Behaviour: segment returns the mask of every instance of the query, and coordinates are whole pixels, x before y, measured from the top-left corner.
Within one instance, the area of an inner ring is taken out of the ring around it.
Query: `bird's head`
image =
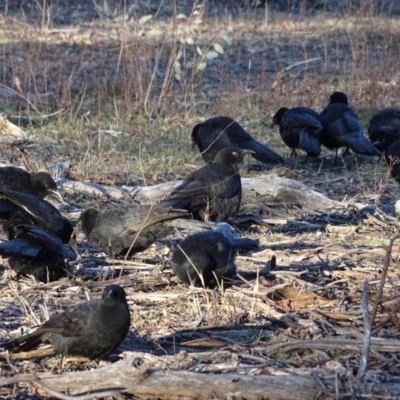
[[[339,103],[347,105],[349,105],[347,95],[342,92],[336,91],[330,95],[330,104],[337,103]]]
[[[238,164],[242,162],[246,154],[253,154],[254,152],[253,150],[236,148],[234,147],[228,147],[219,151],[216,156],[213,163],[219,165],[230,166],[236,170]]]
[[[274,115],[272,121],[273,121],[271,127],[276,126],[274,125],[279,125],[283,116],[289,109],[286,107],[281,107]]]
[[[104,290],[102,297],[103,300],[107,303],[111,302],[115,302],[126,303],[126,294],[124,290],[121,286],[114,284],[110,285],[108,285]]]
[[[42,198],[48,196],[52,197],[56,199],[62,203],[64,203],[63,199],[57,188],[57,186],[50,174],[43,172],[39,172],[31,174],[31,184],[32,188],[35,192],[36,195]]]

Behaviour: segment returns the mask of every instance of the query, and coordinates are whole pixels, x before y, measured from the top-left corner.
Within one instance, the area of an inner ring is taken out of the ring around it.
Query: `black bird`
[[[282,106],[276,113],[273,118],[273,124],[278,124],[281,138],[288,147],[292,149],[291,157],[295,154],[297,157],[296,149],[300,149],[306,152],[307,155],[306,162],[308,157],[316,157],[320,155],[321,149],[321,133],[323,129],[321,117],[316,111],[306,107],[297,107],[290,109]]]
[[[39,172],[31,174],[24,170],[16,167],[2,167],[0,170],[0,188],[6,188],[44,198],[49,195],[63,203],[63,199],[57,188],[56,184],[50,174],[43,172]]]
[[[197,125],[193,128],[191,136],[194,146],[196,143],[203,158],[206,162],[213,161],[219,151],[225,148],[230,147],[252,150],[252,155],[255,159],[264,163],[283,163],[284,159],[274,151],[265,145],[257,141],[248,133],[242,127],[242,126],[231,118],[223,116],[207,119],[205,122]]]
[[[381,131],[378,137],[378,142],[372,143],[375,145],[380,144],[384,151],[386,161],[388,166],[390,170],[391,175],[400,185],[400,132],[396,131],[388,133]]]
[[[236,266],[234,262],[234,239],[232,229],[228,224],[223,224],[214,230],[210,231],[200,232],[187,237],[178,244],[173,253],[170,264],[173,272],[181,281],[188,283],[194,286],[212,288],[216,287],[222,278],[232,278],[236,273]]]
[[[387,108],[389,109],[384,109],[376,113],[372,118],[369,125],[368,130],[369,137],[372,143],[377,142],[382,135],[394,132],[400,132],[400,110],[395,108]],[[375,147],[380,151],[384,151],[379,142]]]
[[[51,344],[55,353],[67,355],[87,357],[91,359],[103,358],[112,353],[121,343],[128,333],[130,325],[130,313],[124,289],[116,284],[105,287],[101,300],[93,300],[73,306],[61,313],[53,316],[34,331],[19,338],[5,342],[0,347],[13,352],[29,351],[34,349],[41,343]]]
[[[330,97],[330,102],[321,113],[322,122],[324,129],[322,136],[322,144],[331,150],[336,149],[335,164],[337,160],[338,147],[346,147],[346,152],[350,149],[359,154],[374,156],[378,156],[381,154],[371,144],[365,136],[359,119],[356,114],[348,104],[347,96],[341,92],[334,92]]]
[[[39,226],[53,233],[60,238],[63,243],[68,243],[71,237],[73,231],[73,227],[69,221],[61,215],[59,211],[50,203],[40,197],[29,194],[3,188],[0,188],[0,193],[4,198],[0,203],[0,221],[3,225],[3,229],[8,235],[9,239],[15,238],[15,231],[19,225]]]
[[[153,205],[127,205],[109,206],[104,208],[99,211],[94,209],[87,209],[81,215],[79,221],[82,227],[82,230],[89,241],[104,251],[110,250],[116,254],[124,255],[129,254],[129,255],[147,248],[158,239],[173,233],[175,228],[199,229],[211,229],[209,225],[196,221],[183,219],[191,216],[187,210],[179,210],[155,204]]]
[[[60,239],[52,233],[41,228],[35,228],[28,226],[18,226],[16,230],[15,238],[0,244],[0,255],[4,258],[8,258],[8,262],[11,268],[19,274],[26,275],[32,275],[40,281],[45,282],[55,281],[67,275],[67,267],[66,263],[68,255],[64,246]]]
[[[161,203],[174,208],[185,209],[191,212],[197,217],[203,220],[218,221],[224,221],[238,212],[241,204],[242,189],[241,180],[238,170],[238,165],[242,160],[245,154],[250,153],[251,150],[235,148],[224,148],[218,152],[213,162],[209,163],[201,168],[189,174],[183,182],[170,193]]]

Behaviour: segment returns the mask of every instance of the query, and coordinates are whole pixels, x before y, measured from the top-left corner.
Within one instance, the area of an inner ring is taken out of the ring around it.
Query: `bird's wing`
[[[27,238],[17,238],[19,239],[14,239],[10,241],[4,242],[0,244],[0,254],[5,257],[22,257],[28,259],[35,259],[43,249],[43,245],[35,241],[30,240]]]

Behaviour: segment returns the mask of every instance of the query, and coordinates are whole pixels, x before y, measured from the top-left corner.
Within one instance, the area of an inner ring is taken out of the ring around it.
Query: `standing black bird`
[[[17,339],[5,342],[1,345],[4,349],[17,352],[33,350],[41,343],[51,344],[55,353],[86,357],[93,359],[103,358],[112,353],[121,343],[128,333],[130,325],[130,313],[124,289],[117,284],[106,286],[101,300],[93,300],[73,306],[61,313],[53,316],[36,330]]]
[[[320,155],[321,149],[321,133],[323,129],[321,117],[316,111],[306,107],[297,107],[290,109],[283,107],[276,112],[273,118],[273,123],[279,125],[279,129],[282,140],[288,147],[292,149],[291,157],[295,154],[296,156],[296,149],[300,149],[306,152],[307,155],[306,162],[308,157],[316,157]]]
[[[18,273],[24,275],[32,275],[40,281],[45,282],[55,281],[67,275],[67,269],[66,262],[68,255],[64,246],[60,239],[52,233],[41,228],[35,228],[27,226],[18,226],[16,230],[15,238],[0,244],[0,255],[4,258],[8,258],[9,266]]]
[[[193,128],[191,136],[193,145],[197,144],[203,158],[206,162],[214,160],[218,152],[223,149],[229,147],[234,147],[253,151],[252,156],[259,161],[266,163],[283,163],[284,159],[274,151],[265,145],[257,141],[236,122],[232,118],[221,116],[206,120],[205,122],[197,125]]]
[[[334,92],[330,97],[330,102],[321,113],[322,123],[325,129],[322,134],[322,144],[331,150],[336,149],[335,164],[337,159],[338,148],[343,147],[350,149],[359,154],[374,156],[378,156],[381,154],[371,144],[365,136],[359,119],[356,114],[348,104],[347,96],[341,92]]]
[[[187,210],[178,210],[156,204],[153,205],[127,205],[109,206],[104,208],[99,211],[94,209],[87,209],[81,215],[79,220],[81,224],[83,232],[90,242],[105,251],[111,250],[116,254],[132,254],[147,248],[158,239],[166,236],[172,233],[175,228],[200,229],[211,229],[209,225],[196,221],[183,219],[191,216]]]
[[[179,243],[173,253],[170,264],[175,275],[182,281],[190,284],[194,286],[213,288],[219,283],[222,277],[231,278],[236,274],[236,266],[234,262],[234,239],[232,229],[228,224],[223,224],[214,230],[210,231],[200,232],[187,237]]]
[[[400,132],[400,110],[393,108],[387,108],[389,109],[384,109],[376,113],[372,118],[369,125],[368,130],[369,137],[372,143],[379,141],[379,138],[383,135],[394,132]],[[380,151],[383,151],[383,148],[378,143],[375,147]]]
[[[380,144],[384,151],[386,161],[388,166],[390,170],[391,175],[400,185],[400,132],[398,131],[388,133],[384,132],[380,132],[378,136],[378,142],[375,142],[373,145]]]
[[[0,193],[4,198],[0,203],[0,220],[3,226],[3,230],[7,233],[10,239],[15,237],[15,231],[19,225],[39,226],[53,233],[60,238],[63,243],[68,243],[71,237],[73,231],[73,227],[69,221],[61,215],[59,211],[50,203],[40,197],[29,194],[3,188],[1,188]]]
[[[224,221],[238,212],[241,204],[242,188],[240,176],[238,170],[238,165],[242,160],[245,154],[250,153],[251,150],[235,148],[224,148],[218,152],[213,162],[209,163],[201,168],[189,174],[183,182],[170,193],[161,203],[174,208],[185,209],[203,220],[220,221]]]
[[[55,198],[63,203],[63,199],[57,188],[56,184],[50,174],[43,172],[39,172],[31,174],[24,170],[16,167],[2,167],[0,170],[0,188],[6,188],[34,195],[42,198],[49,196]]]

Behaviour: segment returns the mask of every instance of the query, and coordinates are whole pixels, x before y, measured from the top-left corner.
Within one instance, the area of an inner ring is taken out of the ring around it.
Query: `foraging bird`
[[[79,222],[85,235],[90,242],[104,251],[111,251],[116,254],[123,255],[130,254],[146,249],[157,240],[172,233],[175,228],[198,229],[211,229],[209,225],[198,221],[183,219],[190,217],[190,213],[186,210],[177,210],[170,207],[165,207],[161,205],[154,204],[152,205],[128,205],[108,206],[98,211],[92,208],[84,211],[79,218]]]
[[[63,243],[68,243],[71,237],[73,231],[73,227],[69,221],[61,215],[59,211],[50,203],[40,197],[29,194],[3,188],[1,188],[0,193],[4,198],[0,203],[0,221],[3,225],[3,229],[8,235],[9,239],[15,238],[15,231],[19,225],[27,225],[41,227],[53,233],[60,238]]]
[[[189,174],[183,182],[177,187],[163,200],[161,204],[175,208],[186,209],[202,220],[221,221],[225,221],[230,217],[235,215],[239,210],[241,204],[242,188],[240,176],[238,170],[238,165],[242,160],[245,154],[251,153],[251,150],[235,148],[223,148],[218,152],[213,162],[207,164],[201,168]]]
[[[390,170],[391,175],[400,185],[400,132],[394,131],[389,133],[381,131],[377,136],[378,140],[377,142],[373,143],[373,145],[380,144],[380,145],[384,151],[386,161],[388,166]]]
[[[324,129],[322,136],[322,144],[331,150],[336,149],[335,164],[337,160],[338,147],[347,147],[345,153],[350,149],[359,154],[374,156],[378,156],[381,154],[371,144],[365,136],[359,119],[356,114],[348,104],[347,96],[341,92],[334,92],[330,97],[330,102],[321,113],[322,122]]]
[[[234,262],[234,239],[232,229],[228,224],[221,224],[215,230],[200,232],[187,237],[179,243],[173,253],[170,264],[173,272],[181,281],[191,284],[193,286],[212,288],[216,287],[222,278],[232,278],[236,273],[236,266]]]
[[[257,141],[243,129],[241,125],[229,117],[220,116],[206,120],[205,122],[197,125],[193,128],[191,136],[193,145],[197,145],[202,156],[206,162],[213,161],[219,151],[225,148],[230,147],[252,150],[252,155],[255,159],[264,163],[284,163],[284,159],[278,154],[267,146]]]
[[[60,314],[54,315],[42,325],[32,332],[16,339],[5,342],[0,347],[13,352],[29,351],[34,349],[41,343],[51,344],[55,353],[67,355],[87,357],[91,359],[103,358],[112,353],[121,343],[128,333],[130,325],[130,311],[128,306],[124,289],[118,285],[113,284],[106,287],[100,300],[93,300],[76,305],[69,308]]]
[[[372,143],[376,143],[382,135],[396,132],[400,132],[400,110],[393,108],[387,108],[389,109],[384,109],[376,113],[372,118],[369,124],[368,131],[369,137]],[[375,147],[380,151],[383,151],[383,149],[378,142]]]
[[[67,275],[67,267],[66,262],[68,255],[64,246],[60,239],[52,233],[41,228],[35,228],[28,226],[18,226],[15,234],[15,238],[0,244],[0,255],[4,258],[8,258],[8,262],[11,268],[19,274],[26,275],[32,275],[38,280],[44,282],[49,282],[57,280]]]
[[[296,149],[301,149],[307,153],[306,162],[308,157],[316,157],[320,155],[321,149],[321,133],[323,130],[322,121],[320,115],[315,111],[306,107],[297,107],[290,109],[282,106],[275,114],[273,118],[273,124],[278,124],[280,135],[283,141],[288,147],[292,149],[291,157],[295,154],[297,157]]]
[[[31,174],[24,170],[16,167],[2,167],[0,170],[0,188],[6,188],[44,198],[50,196],[58,200],[62,203],[63,199],[57,188],[56,184],[50,174],[43,172],[39,172]]]

